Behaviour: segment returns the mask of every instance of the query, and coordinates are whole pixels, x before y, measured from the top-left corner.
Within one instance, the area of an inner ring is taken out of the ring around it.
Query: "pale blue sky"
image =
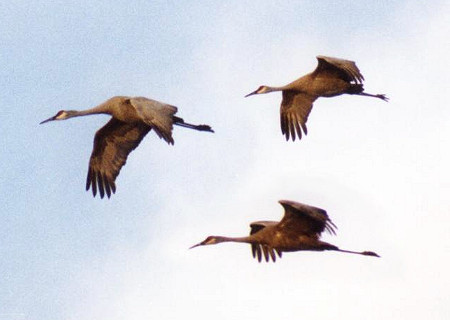
[[[450,315],[449,287],[450,237],[448,233],[450,182],[450,111],[447,107],[450,5],[444,1],[299,1],[113,1],[16,1],[0,3],[0,86],[0,135],[3,147],[0,175],[0,319],[204,319],[447,319]],[[37,125],[61,109],[86,109],[114,95],[141,95],[179,106],[179,115],[192,123],[209,123],[216,131],[215,135],[175,128],[175,146],[169,146],[151,132],[130,156],[117,181],[117,193],[109,200],[95,198],[83,189],[95,131],[107,121],[107,116],[92,116],[43,125]],[[277,220],[283,215],[278,199],[290,199],[325,208],[339,229],[336,237],[325,235],[326,240],[349,250],[376,250],[383,258],[377,259],[333,253],[292,252],[273,264],[259,264],[252,259],[248,245],[227,244],[190,250],[186,249],[211,234],[237,236],[248,234],[248,224],[255,220]],[[373,93],[387,93],[391,103],[360,97],[349,96],[317,100],[308,122],[308,136],[300,142],[286,143],[279,130],[279,94],[242,98],[262,84],[282,85],[313,69],[318,53],[355,60],[366,79],[365,89]]]

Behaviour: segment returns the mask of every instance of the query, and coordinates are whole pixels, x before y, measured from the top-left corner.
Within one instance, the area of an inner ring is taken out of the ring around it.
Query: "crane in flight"
[[[214,132],[209,125],[195,125],[185,122],[182,118],[175,116],[177,107],[143,97],[137,97],[115,96],[93,108],[81,111],[69,110],[61,110],[54,116],[41,122],[40,124],[56,120],[64,120],[74,117],[96,114],[107,114],[113,117],[100,129],[95,134],[93,150],[90,158],[86,184],[86,191],[91,187],[95,198],[98,188],[101,199],[106,194],[109,198],[116,190],[115,181],[130,152],[136,148],[148,132],[153,129],[157,135],[169,144],[173,144],[172,131],[174,124],[186,128],[202,131]]]
[[[360,72],[354,61],[324,56],[317,56],[318,64],[315,70],[284,86],[280,87],[273,87],[262,85],[256,90],[245,96],[246,97],[253,95],[278,91],[282,91],[282,100],[280,110],[280,121],[282,133],[288,141],[290,137],[294,142],[297,135],[300,140],[302,138],[302,129],[305,136],[307,132],[306,122],[313,106],[313,102],[320,97],[332,97],[344,94],[352,94],[378,98],[388,102],[388,98],[383,94],[371,94],[364,92],[363,84],[364,78]]]
[[[319,208],[296,202],[287,200],[280,200],[279,203],[283,206],[285,211],[284,216],[279,222],[275,221],[258,221],[250,224],[250,236],[241,237],[208,236],[205,240],[191,247],[192,248],[199,246],[216,244],[226,242],[236,242],[247,243],[251,245],[252,255],[261,262],[263,253],[266,261],[269,262],[271,257],[274,263],[276,260],[276,254],[281,258],[283,252],[304,251],[323,251],[328,250],[361,255],[379,257],[376,253],[369,251],[358,252],[341,249],[334,245],[320,240],[321,233],[325,230],[331,234],[335,234],[335,226],[328,216],[325,210]]]

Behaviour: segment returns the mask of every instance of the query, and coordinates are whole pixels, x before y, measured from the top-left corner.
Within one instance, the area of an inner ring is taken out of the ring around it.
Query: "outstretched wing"
[[[317,56],[318,64],[317,68],[314,70],[313,75],[317,75],[320,73],[326,73],[334,76],[349,82],[360,83],[364,82],[364,78],[360,72],[354,61],[330,57],[322,56]]]
[[[258,259],[258,263],[262,261],[262,255],[263,253],[267,263],[270,255],[274,263],[276,260],[275,251],[281,259],[282,255],[282,252],[276,249],[269,247],[266,245],[256,243],[252,243],[251,247],[253,259],[254,258]],[[260,231],[268,226],[274,225],[278,223],[274,221],[258,221],[250,224],[250,236]]]
[[[173,115],[177,112],[177,108],[174,106],[162,103],[161,102],[143,97],[137,97],[133,98],[130,98],[130,102],[137,112],[141,119],[153,129],[159,137],[164,139],[168,144],[174,144],[174,141],[172,137],[173,121]]]
[[[302,136],[302,129],[305,136],[307,133],[306,123],[316,97],[311,96],[300,92],[289,90],[284,90],[283,92],[282,101],[280,109],[280,120],[282,135],[283,133],[288,141],[290,136],[292,140],[295,141],[297,135],[300,140]]]
[[[131,124],[125,123],[112,117],[108,123],[96,132],[93,149],[90,159],[88,173],[86,183],[86,191],[92,186],[92,191],[95,198],[98,189],[102,199],[106,193],[108,198],[116,191],[115,181],[130,152],[136,148],[145,136],[151,129],[151,127],[140,123]]]
[[[335,234],[335,230],[336,226],[334,224],[329,218],[325,210],[315,207],[288,200],[280,200],[279,203],[284,207],[285,211],[284,216],[280,222],[280,228],[284,228],[294,230],[300,234],[303,234],[311,236],[319,237],[322,232],[326,230],[331,234]]]

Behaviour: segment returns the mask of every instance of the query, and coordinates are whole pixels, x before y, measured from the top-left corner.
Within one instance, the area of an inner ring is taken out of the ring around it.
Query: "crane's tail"
[[[174,124],[179,126],[196,130],[201,131],[206,131],[214,133],[214,132],[210,126],[208,125],[203,124],[199,125],[195,125],[188,123],[187,123],[181,118],[175,116],[173,117],[174,123]]]

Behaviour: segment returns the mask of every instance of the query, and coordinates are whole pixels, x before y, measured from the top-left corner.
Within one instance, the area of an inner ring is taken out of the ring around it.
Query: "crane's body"
[[[276,262],[276,253],[280,258],[283,252],[306,251],[322,251],[329,250],[362,255],[379,257],[376,253],[369,251],[358,252],[340,249],[336,246],[320,240],[321,233],[325,230],[331,234],[335,234],[335,226],[328,216],[325,210],[315,207],[288,200],[280,200],[279,203],[284,207],[285,211],[284,217],[279,221],[261,221],[250,223],[250,236],[242,237],[209,236],[203,241],[191,247],[214,244],[225,242],[238,242],[251,244],[253,257],[261,261],[263,253],[266,261],[272,260]]]
[[[353,85],[347,81],[341,79],[337,77],[330,76],[329,74],[320,73],[316,75],[313,72],[303,76],[296,80],[282,87],[281,91],[285,90],[288,91],[290,90],[312,96],[316,99],[319,97],[332,97],[340,95],[344,93],[349,90]]]
[[[388,98],[383,94],[373,94],[365,93],[362,83],[364,78],[353,61],[323,56],[317,56],[318,64],[314,71],[284,86],[280,87],[261,86],[256,90],[245,96],[281,91],[283,95],[280,110],[281,130],[287,141],[291,138],[294,142],[297,136],[300,140],[302,135],[306,135],[307,131],[306,122],[313,106],[313,102],[320,97],[332,97],[344,94],[352,94],[373,97],[388,101]]]
[[[277,249],[283,252],[290,252],[306,250],[313,251],[322,251],[333,246],[325,242],[319,240],[317,236],[303,234],[298,232],[298,228],[294,225],[282,225],[275,221],[269,221],[274,224],[269,226],[267,225],[259,231],[251,235],[251,242],[256,243]],[[260,224],[262,222],[254,222],[253,225]]]
[[[41,124],[55,120],[63,120],[75,117],[96,114],[107,114],[112,116],[109,122],[96,132],[94,140],[94,145],[90,160],[86,184],[86,191],[92,186],[92,191],[95,198],[98,189],[102,199],[105,194],[109,197],[116,191],[115,181],[130,152],[136,148],[148,132],[153,129],[157,135],[169,144],[173,144],[172,131],[174,124],[180,126],[196,130],[214,132],[208,125],[195,125],[187,123],[181,118],[175,116],[177,107],[143,97],[136,97],[116,96],[93,108],[80,111],[71,110],[67,111],[61,110],[54,116],[41,122]]]

